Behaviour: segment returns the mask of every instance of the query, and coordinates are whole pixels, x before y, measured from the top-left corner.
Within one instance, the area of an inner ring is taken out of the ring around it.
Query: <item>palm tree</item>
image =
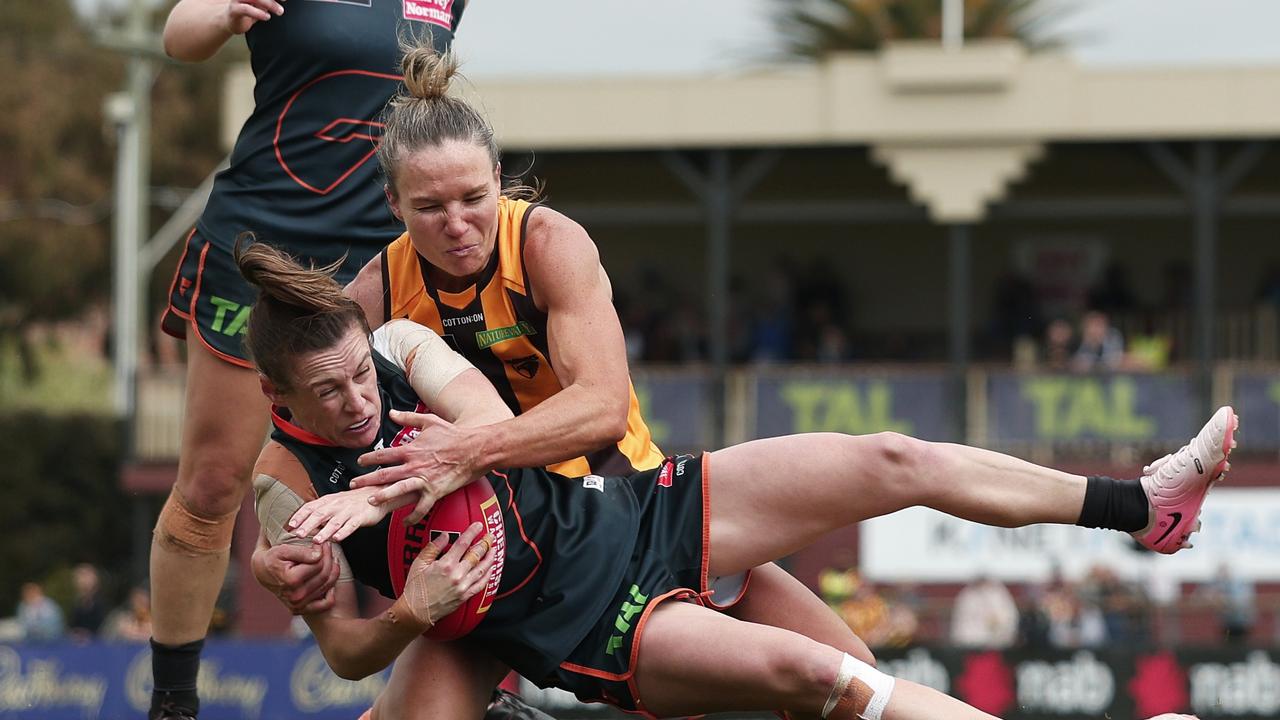
[[[782,52],[789,58],[817,60],[838,51],[876,51],[888,41],[914,39],[941,39],[943,0],[774,0],[773,17],[782,36]],[[964,0],[964,34],[966,38],[1013,38],[1035,51],[1061,46],[1065,39],[1048,31],[1049,27],[1060,20],[1069,10],[1063,3],[1050,0]]]

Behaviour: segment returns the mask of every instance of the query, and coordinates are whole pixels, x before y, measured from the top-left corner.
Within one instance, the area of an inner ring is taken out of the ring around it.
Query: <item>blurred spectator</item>
[[[765,363],[786,361],[792,359],[794,326],[794,314],[792,302],[792,282],[787,273],[781,267],[773,267],[762,281],[762,296],[758,299],[751,330],[751,361]]]
[[[1105,269],[1101,281],[1090,290],[1088,297],[1088,307],[1113,315],[1120,315],[1134,310],[1136,306],[1135,298],[1130,288],[1127,272],[1124,266],[1116,263],[1111,263]]]
[[[991,352],[997,356],[1006,357],[1021,338],[1035,338],[1041,333],[1044,323],[1039,294],[1033,283],[1025,275],[1015,272],[1007,272],[997,282],[994,294],[990,328]]]
[[[828,603],[853,631],[872,648],[884,646],[891,634],[891,610],[889,604],[875,589],[873,585],[862,579],[856,571],[846,566],[842,568],[828,568],[819,574],[819,591],[824,601]],[[905,618],[900,618],[903,622],[902,631],[906,630]],[[909,631],[914,635],[914,627]]]
[[[1148,613],[1149,602],[1136,584],[1124,581],[1110,568],[1101,565],[1090,569],[1082,593],[1089,597],[1101,610],[1108,642],[1132,645],[1145,645],[1150,639],[1150,629]]]
[[[1055,318],[1046,326],[1042,361],[1046,370],[1057,372],[1064,372],[1070,369],[1073,356],[1075,352],[1075,331],[1070,322],[1062,318]]]
[[[1194,280],[1191,266],[1184,260],[1172,260],[1164,264],[1162,289],[1158,306],[1164,310],[1170,312],[1189,309],[1193,304],[1193,296]]]
[[[627,293],[620,290],[615,293],[614,302],[617,313],[623,329],[625,348],[628,362],[632,364],[639,362],[645,357],[646,345],[646,333],[648,321],[644,308]]]
[[[873,584],[860,579],[855,586],[852,596],[838,605],[838,613],[855,634],[864,640],[870,648],[884,647],[889,634],[890,608],[884,597],[877,592]]]
[[[835,567],[829,567],[820,572],[818,578],[819,594],[826,603],[834,609],[838,608],[841,603],[851,598],[860,581],[856,571],[848,567],[839,568]]]
[[[1080,343],[1072,358],[1071,365],[1073,370],[1080,372],[1117,370],[1124,364],[1124,341],[1120,331],[1111,324],[1109,316],[1105,312],[1098,310],[1090,310],[1081,318]]]
[[[131,642],[145,642],[151,637],[152,631],[151,611],[149,593],[144,587],[133,587],[130,592],[125,604],[111,613],[104,623],[102,634],[103,639]]]
[[[882,636],[882,647],[898,648],[910,646],[914,642],[919,626],[919,611],[920,599],[912,585],[901,585],[894,588],[886,589],[882,594],[888,606],[887,615]]]
[[[88,640],[98,633],[106,615],[107,611],[101,592],[100,576],[96,568],[89,563],[82,563],[73,568],[72,581],[75,597],[71,610],[68,628],[70,636],[82,642]]]
[[[1260,305],[1268,305],[1274,308],[1280,308],[1280,263],[1271,262],[1267,269],[1256,293],[1256,302]]]
[[[851,360],[851,349],[848,334],[842,327],[833,323],[827,323],[819,328],[815,358],[818,363],[837,364]]]
[[[1046,593],[1042,607],[1049,624],[1049,642],[1055,647],[1067,649],[1098,646],[1107,641],[1105,621],[1101,611],[1093,600],[1080,594],[1073,584],[1065,582]]]
[[[845,312],[845,282],[834,269],[839,266],[828,257],[820,256],[812,259],[805,270],[801,272],[790,270],[788,274],[792,277],[797,277],[793,294],[795,308],[805,316],[812,317],[816,310],[838,324],[843,320]]]
[[[957,647],[999,649],[1011,647],[1018,637],[1019,615],[1015,601],[1005,585],[993,577],[984,575],[962,589],[956,598],[952,616],[951,640]]]
[[[1158,334],[1136,335],[1130,338],[1125,356],[1125,364],[1127,368],[1151,371],[1162,370],[1168,366],[1172,349],[1172,340],[1168,335]]]
[[[1201,587],[1198,592],[1199,598],[1212,604],[1217,614],[1223,635],[1228,642],[1241,643],[1247,639],[1256,617],[1256,601],[1253,583],[1236,575],[1228,562],[1221,562],[1213,579]]]
[[[1019,605],[1019,646],[1035,649],[1044,649],[1050,647],[1050,630],[1049,609],[1052,605],[1051,598],[1060,591],[1064,583],[1060,568],[1054,566],[1048,581],[1029,586]]]
[[[25,640],[31,642],[46,642],[60,639],[64,633],[64,619],[62,611],[54,601],[46,596],[40,584],[28,581],[21,586],[21,600],[18,607],[17,616]]]

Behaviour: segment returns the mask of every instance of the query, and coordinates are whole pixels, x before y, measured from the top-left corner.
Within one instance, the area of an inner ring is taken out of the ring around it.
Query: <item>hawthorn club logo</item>
[[[509,360],[507,362],[518,374],[528,379],[532,379],[538,371],[540,366],[539,356],[533,355],[526,356]]]

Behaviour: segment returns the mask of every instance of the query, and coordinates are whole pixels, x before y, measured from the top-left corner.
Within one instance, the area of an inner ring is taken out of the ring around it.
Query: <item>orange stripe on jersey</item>
[[[619,449],[631,462],[632,466],[639,470],[645,470],[655,468],[664,460],[664,456],[652,440],[650,432],[642,417],[638,399],[633,384],[629,382],[629,403],[626,435],[618,444]]]
[[[427,294],[422,280],[419,256],[406,232],[390,244],[385,251],[384,266],[389,284],[389,314],[390,319],[409,318],[422,325],[429,327],[439,334],[443,334],[443,327],[439,311],[434,302]]]
[[[463,309],[473,302],[476,296],[476,287],[473,285],[458,293],[452,293],[442,290],[437,290],[437,296],[442,303],[456,309]]]

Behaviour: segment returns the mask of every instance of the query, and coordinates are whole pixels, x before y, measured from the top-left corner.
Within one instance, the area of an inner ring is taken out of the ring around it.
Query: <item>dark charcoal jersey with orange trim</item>
[[[489,480],[502,507],[506,554],[497,598],[478,627],[468,636],[523,676],[537,681],[547,679],[590,631],[614,597],[639,532],[640,504],[631,485],[623,478],[566,478],[539,468],[490,473]],[[356,578],[388,597],[395,597],[393,573],[402,579],[414,557],[403,552],[403,547],[422,547],[428,519],[406,529],[397,512],[372,527],[358,530],[340,544]],[[304,467],[318,496],[349,489],[350,479],[376,469],[359,467],[356,459],[371,448],[351,449],[335,446],[291,423],[285,410],[273,409],[273,439],[290,451]],[[425,411],[399,367],[374,351],[383,414],[377,446],[395,446],[412,440],[417,433],[390,420],[389,410]]]
[[[254,80],[254,110],[240,131],[228,169],[218,174],[205,211],[196,226],[201,234],[227,251],[240,231],[257,232],[259,239],[325,264],[351,250],[339,279],[345,282],[403,228],[387,209],[374,153],[383,128],[382,111],[392,96],[401,88],[399,34],[430,35],[432,44],[440,51],[449,47],[462,13],[463,0],[298,0],[284,4],[285,14],[254,24],[246,34]]]
[[[407,317],[434,330],[486,375],[515,415],[525,412],[563,389],[550,361],[546,315],[535,306],[522,256],[528,217],[538,206],[502,196],[498,206],[499,219],[496,246],[489,263],[476,284],[460,293],[443,292],[429,281],[429,263],[416,252],[406,232],[383,251],[386,320]],[[569,476],[626,474],[656,467],[663,459],[642,417],[634,388],[629,385],[629,404],[626,436],[616,444],[583,457],[548,466],[549,470]]]

